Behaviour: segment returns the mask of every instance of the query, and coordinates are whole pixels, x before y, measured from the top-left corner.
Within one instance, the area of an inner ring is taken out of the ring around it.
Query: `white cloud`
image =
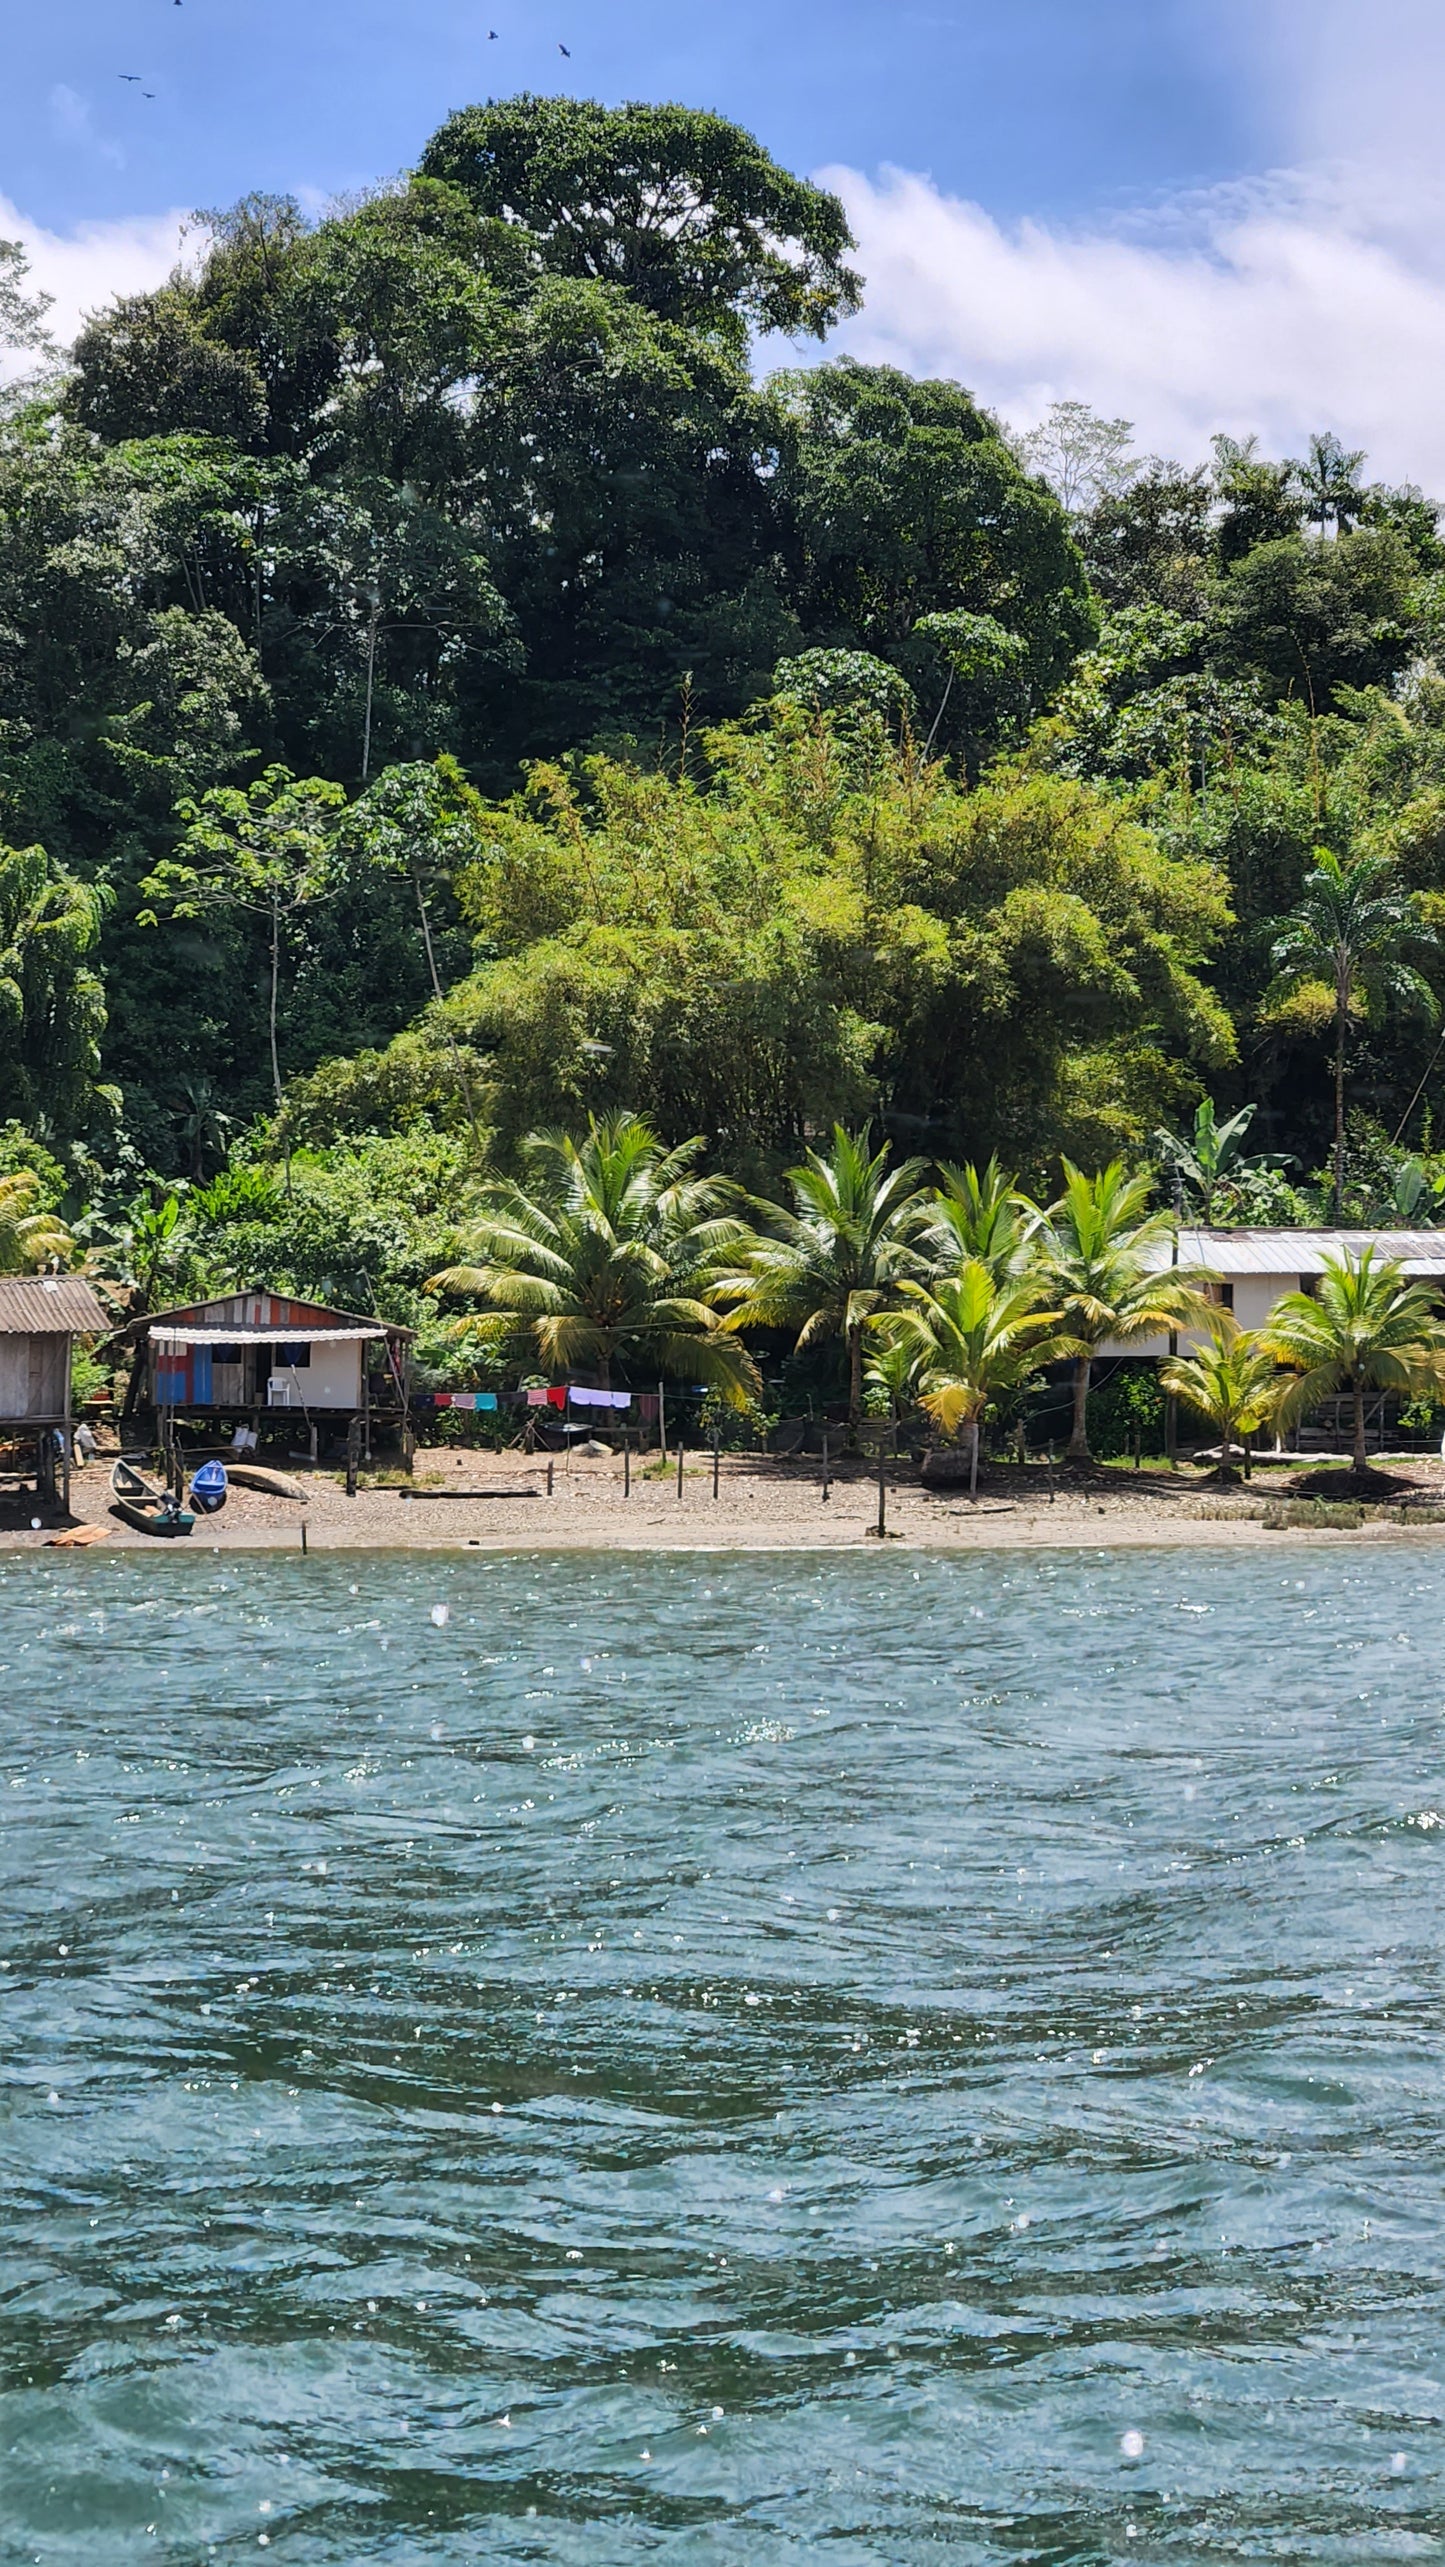
[[[50,232],[33,222],[0,196],[0,238],[20,241],[29,262],[28,292],[46,292],[55,299],[46,324],[62,345],[73,338],[85,315],[104,306],[113,295],[139,292],[163,281],[179,258],[183,230],[189,218],[179,210],[83,224],[67,235]],[[14,357],[0,361],[0,370],[13,374],[29,361]]]
[[[856,355],[957,377],[1017,424],[1032,424],[1054,398],[1075,398],[1134,421],[1144,448],[1196,461],[1214,429],[1258,430],[1271,451],[1296,450],[1310,429],[1328,425],[1368,451],[1375,472],[1445,489],[1445,273],[1437,256],[1437,187],[1399,171],[1391,184],[1348,168],[1309,179],[1287,177],[1164,205],[1148,223],[1063,229],[1032,222],[1003,227],[978,206],[943,194],[926,178],[889,170],[873,181],[852,170],[826,174],[848,201],[868,285],[865,310],[846,335]]]

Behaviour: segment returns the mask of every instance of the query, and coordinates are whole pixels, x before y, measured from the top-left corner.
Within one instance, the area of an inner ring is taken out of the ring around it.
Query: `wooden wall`
[[[66,1415],[70,1340],[64,1335],[0,1334],[0,1423],[10,1424],[31,1421],[58,1421]]]

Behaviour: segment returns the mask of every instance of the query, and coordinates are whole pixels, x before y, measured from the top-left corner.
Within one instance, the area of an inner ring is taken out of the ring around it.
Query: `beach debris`
[[[48,1536],[44,1547],[85,1547],[108,1539],[111,1530],[109,1526],[97,1524],[81,1524]]]

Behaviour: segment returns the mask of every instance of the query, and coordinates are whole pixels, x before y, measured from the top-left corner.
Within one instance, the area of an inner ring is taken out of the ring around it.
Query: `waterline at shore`
[[[303,1502],[233,1488],[222,1515],[199,1521],[189,1543],[164,1545],[123,1525],[111,1514],[108,1459],[74,1475],[71,1518],[105,1531],[105,1546],[168,1553],[300,1549],[304,1522],[307,1549],[686,1552],[704,1549],[830,1552],[876,1546],[878,1478],[864,1469],[835,1475],[825,1501],[819,1467],[723,1457],[715,1498],[710,1456],[687,1456],[680,1498],[675,1471],[634,1471],[625,1496],[621,1461],[557,1457],[549,1495],[547,1458],[436,1449],[419,1451],[410,1483],[363,1487],[350,1499],[335,1473],[298,1470]],[[1258,1518],[1259,1501],[1275,1492],[1279,1475],[1262,1472],[1249,1491],[1202,1488],[1195,1473],[1098,1472],[1082,1483],[1032,1467],[987,1476],[976,1502],[963,1489],[929,1490],[908,1469],[888,1478],[883,1510],[889,1543],[940,1551],[1164,1547],[1276,1548],[1318,1530],[1271,1531]],[[0,1547],[39,1548],[63,1521],[52,1515],[34,1530],[25,1504],[0,1519]],[[1424,1501],[1445,1494],[1445,1467],[1434,1456],[1409,1463],[1408,1478]],[[1397,1543],[1403,1531],[1398,1516],[1382,1516],[1355,1531],[1331,1529],[1329,1539]]]

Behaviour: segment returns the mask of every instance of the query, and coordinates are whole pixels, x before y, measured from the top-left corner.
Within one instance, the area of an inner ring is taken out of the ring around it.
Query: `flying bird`
[[[116,75],[122,82],[139,82],[141,76],[129,74]]]
[[[566,59],[571,59],[570,49],[564,44],[559,43],[559,51]]]
[[[156,97],[157,93],[143,91],[143,97],[152,100]]]
[[[489,30],[489,41],[494,41],[498,40],[498,32],[495,30]]]

